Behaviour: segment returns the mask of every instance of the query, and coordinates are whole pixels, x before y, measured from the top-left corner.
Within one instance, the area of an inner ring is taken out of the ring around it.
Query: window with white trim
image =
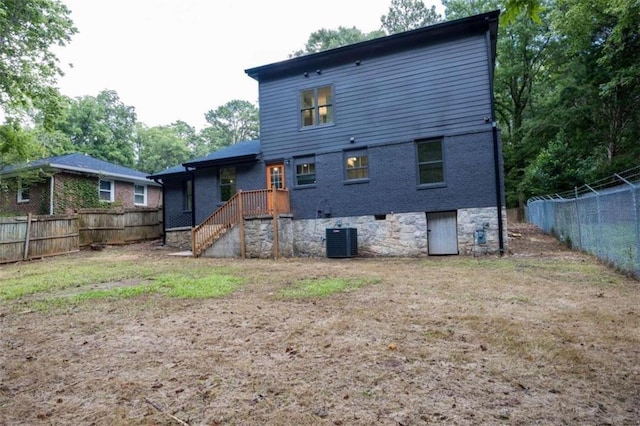
[[[304,90],[301,93],[300,103],[301,127],[308,127],[328,124],[333,122],[333,90],[332,86],[325,86],[317,88]]]
[[[99,184],[99,200],[107,202],[113,202],[115,198],[114,193],[115,186],[113,181],[109,180],[104,180],[100,179]]]
[[[30,201],[30,189],[28,185],[24,184],[23,184],[22,180],[18,180],[17,201],[19,203],[25,203]]]
[[[147,187],[146,185],[142,185],[134,184],[134,204],[137,205],[146,206],[147,204]]]

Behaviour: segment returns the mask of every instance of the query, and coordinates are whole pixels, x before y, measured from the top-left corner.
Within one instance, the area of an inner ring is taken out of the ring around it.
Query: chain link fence
[[[531,198],[527,202],[525,213],[527,221],[536,225],[545,232],[554,235],[568,246],[594,255],[622,270],[640,279],[640,166],[568,192]]]

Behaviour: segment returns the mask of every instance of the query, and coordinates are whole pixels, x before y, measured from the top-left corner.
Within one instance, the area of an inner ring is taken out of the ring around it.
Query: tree
[[[392,0],[389,9],[388,14],[381,17],[382,28],[388,35],[419,28],[440,22],[442,17],[436,11],[435,5],[428,9],[421,0]]]
[[[136,144],[139,148],[137,165],[137,169],[149,173],[155,173],[176,165],[186,162],[190,157],[190,152],[187,146],[187,141],[180,136],[175,127],[167,126],[160,126],[148,128],[142,125],[138,125],[136,135]]]
[[[64,46],[77,31],[72,22],[69,9],[58,0],[3,0],[0,4],[0,108],[7,110],[35,107],[50,113],[58,113],[57,109],[51,109],[58,104],[51,98],[57,91],[51,87],[62,73],[57,64],[58,60],[50,48],[55,45]]]
[[[258,108],[250,102],[242,100],[232,100],[214,110],[208,111],[205,115],[205,119],[211,126],[203,130],[203,135],[208,136],[208,142],[212,150],[218,149],[241,141],[254,139],[258,138],[259,132],[259,117]]]
[[[348,28],[341,26],[334,30],[330,29],[321,29],[314,32],[310,35],[304,49],[292,53],[289,57],[298,57],[304,55],[323,51],[380,37],[385,35],[383,31],[375,31],[368,33],[364,33],[355,27]]]
[[[85,96],[71,100],[65,117],[58,125],[58,129],[69,137],[74,149],[79,152],[83,152],[100,159],[133,168],[135,162],[134,147],[134,136],[136,120],[135,108],[122,103],[115,91],[106,90],[99,93],[97,97]]]

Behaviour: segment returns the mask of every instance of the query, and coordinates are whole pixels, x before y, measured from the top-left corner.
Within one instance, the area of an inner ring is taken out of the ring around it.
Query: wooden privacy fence
[[[132,242],[158,238],[162,235],[161,209],[93,209],[79,210],[78,214],[66,216],[26,216],[6,218],[0,218],[0,264],[76,252],[82,247],[96,243],[113,244],[123,244]]]

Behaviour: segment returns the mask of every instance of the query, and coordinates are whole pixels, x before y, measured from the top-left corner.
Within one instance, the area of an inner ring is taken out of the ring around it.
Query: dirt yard
[[[503,257],[440,257],[401,259],[318,259],[232,260],[176,258],[154,243],[69,254],[76,265],[93,264],[99,269],[125,258],[146,265],[209,265],[230,270],[247,280],[237,291],[220,299],[179,299],[155,294],[116,300],[90,300],[76,305],[39,311],[29,308],[29,298],[0,302],[0,425],[308,425],[535,424],[640,425],[640,283],[610,269],[588,256],[570,251],[530,225],[511,226],[510,253]],[[352,277],[376,279],[374,284],[324,298],[283,299],[276,292],[303,278]],[[32,263],[0,266],[0,268],[30,268]],[[53,268],[62,258],[40,260]],[[122,281],[108,286],[128,285]]]

